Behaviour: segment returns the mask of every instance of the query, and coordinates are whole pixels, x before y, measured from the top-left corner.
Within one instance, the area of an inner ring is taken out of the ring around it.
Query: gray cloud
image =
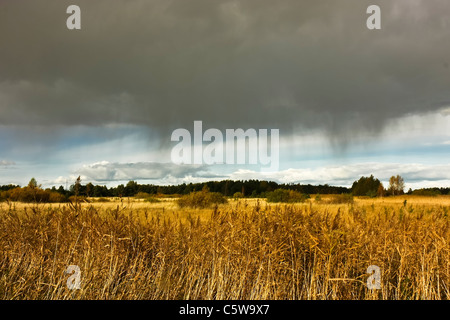
[[[370,31],[365,27],[366,9],[373,1],[335,0],[313,1],[281,0],[212,1],[208,0],[139,0],[125,1],[113,0],[82,1],[50,0],[38,1],[2,1],[0,13],[0,38],[2,42],[0,73],[0,126],[70,126],[77,125],[100,126],[119,123],[143,125],[168,131],[181,126],[191,128],[193,120],[204,120],[204,126],[222,128],[248,127],[259,128],[280,128],[282,134],[291,130],[321,129],[339,143],[361,132],[378,133],[389,119],[410,114],[440,110],[450,104],[450,36],[449,29],[450,3],[446,0],[418,0],[376,1],[382,7],[382,30]],[[82,8],[82,31],[67,31],[65,24],[67,5],[76,3]]]
[[[102,182],[124,181],[135,180],[167,180],[181,178],[185,178],[186,176],[208,178],[217,178],[218,176],[211,173],[206,166],[198,165],[177,165],[170,163],[156,163],[152,162],[128,163],[112,163],[106,161],[97,163],[86,165],[76,171],[76,175],[81,175],[83,180],[89,181]]]
[[[13,161],[4,160],[0,160],[0,166],[6,167],[15,165],[15,162]]]

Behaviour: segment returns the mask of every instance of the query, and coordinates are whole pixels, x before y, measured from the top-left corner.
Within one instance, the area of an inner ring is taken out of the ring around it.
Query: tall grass
[[[129,202],[103,207],[84,203],[80,209],[64,205],[29,205],[20,207],[12,203],[0,205],[0,299],[449,299],[449,252],[449,207],[444,205],[348,204],[343,205],[303,204],[266,204],[262,202],[251,203],[244,200],[238,200],[212,209],[178,209],[162,211],[134,207]],[[369,290],[366,285],[368,265],[378,265],[381,270],[381,290]],[[81,272],[81,290],[68,290],[66,283],[69,276],[65,271],[69,265],[79,265]]]

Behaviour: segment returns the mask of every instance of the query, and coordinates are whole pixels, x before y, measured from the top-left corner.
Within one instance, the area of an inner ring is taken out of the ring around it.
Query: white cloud
[[[0,160],[0,166],[6,166],[4,167],[11,166],[12,166],[16,164],[14,161]]]
[[[217,177],[209,171],[207,166],[197,165],[177,165],[170,163],[144,162],[130,163],[113,163],[106,161],[99,162],[84,166],[74,172],[75,176],[80,175],[83,181],[102,182],[108,182],[134,180],[147,180],[168,181],[182,179],[186,179],[186,177],[209,178]]]
[[[51,181],[49,181],[50,184],[61,185],[65,184],[67,182],[67,178],[62,176],[59,176],[59,177]]]
[[[445,108],[441,109],[441,115],[446,116],[450,116],[450,107]]]
[[[398,163],[383,163],[370,162],[366,163],[361,163],[337,166],[327,166],[315,168],[294,169],[292,168],[272,173],[265,173],[249,170],[239,170],[231,174],[230,178],[235,180],[256,179],[265,179],[272,180],[283,183],[322,184],[349,186],[356,180],[363,176],[369,176],[372,174],[381,181],[387,182],[392,175],[401,175],[404,179],[407,186],[412,185],[418,187],[434,185],[447,186],[450,179],[450,164],[433,165],[429,165],[413,163],[406,164]]]
[[[246,169],[240,169],[230,173],[218,175],[213,172],[210,167],[197,165],[177,165],[170,163],[141,162],[137,163],[111,163],[107,161],[103,161],[84,166],[72,174],[69,181],[75,180],[79,174],[84,182],[115,184],[123,181],[140,180],[142,184],[149,180],[156,184],[173,184],[192,183],[223,179],[242,180],[256,179],[276,181],[280,183],[325,184],[348,187],[362,176],[368,176],[373,175],[387,186],[390,177],[398,174],[404,177],[406,188],[441,187],[448,187],[450,183],[450,164],[441,164],[435,165],[415,163],[391,163],[369,162],[311,168],[291,168],[275,172],[263,172]],[[59,177],[52,183],[61,184],[66,183],[66,178]]]

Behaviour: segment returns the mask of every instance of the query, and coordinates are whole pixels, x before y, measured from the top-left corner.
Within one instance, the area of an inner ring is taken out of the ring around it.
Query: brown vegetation
[[[419,198],[403,196],[389,198],[389,202],[379,199],[356,199],[353,204],[323,204],[310,200],[303,204],[268,204],[262,200],[238,200],[210,209],[178,209],[173,199],[153,204],[126,199],[120,202],[100,203],[84,203],[79,208],[68,204],[50,205],[0,204],[0,299],[446,299],[450,298],[449,231],[449,197]],[[367,277],[366,270],[369,265],[378,265],[381,270],[381,290],[369,290],[366,285]],[[66,283],[69,276],[65,272],[69,265],[78,265],[81,271],[81,289],[68,290]]]

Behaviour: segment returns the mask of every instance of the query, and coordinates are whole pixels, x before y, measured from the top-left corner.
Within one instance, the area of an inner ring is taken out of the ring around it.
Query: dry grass
[[[418,197],[405,196],[385,199],[355,199],[354,204],[331,204],[317,203],[312,199],[302,204],[268,204],[262,200],[232,200],[214,209],[179,209],[173,198],[154,203],[128,199],[112,202],[85,204],[78,210],[65,204],[48,205],[0,204],[0,299],[446,299],[450,298],[449,229],[449,215],[450,197]],[[381,290],[369,290],[366,286],[368,265],[378,265],[381,270]],[[65,273],[68,265],[79,265],[81,272],[81,290],[69,290],[66,285],[69,275]]]

